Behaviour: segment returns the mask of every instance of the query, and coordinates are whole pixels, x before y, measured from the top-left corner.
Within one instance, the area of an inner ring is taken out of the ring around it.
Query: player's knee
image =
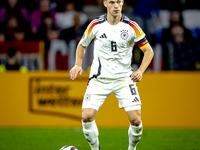
[[[87,116],[82,116],[82,121],[85,122],[92,122],[93,121],[92,118],[91,118]]]
[[[133,126],[139,126],[141,123],[142,122],[140,116],[136,116],[138,117],[132,117],[130,120],[130,124]]]
[[[142,121],[141,120],[141,114],[140,110],[136,110],[132,111],[128,111],[127,114],[129,118],[130,124],[133,126],[139,126],[140,125]]]
[[[82,116],[82,121],[85,122],[92,122],[94,120],[93,117],[86,116]]]
[[[131,125],[135,126],[139,126],[140,125],[142,121],[140,119],[136,119],[133,121],[131,121]]]
[[[83,111],[82,114],[82,121],[85,122],[92,122],[95,118],[95,113],[94,113],[91,111]]]

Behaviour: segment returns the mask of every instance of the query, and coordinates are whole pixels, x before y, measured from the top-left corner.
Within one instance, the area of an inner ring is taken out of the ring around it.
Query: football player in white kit
[[[153,50],[145,37],[144,33],[137,23],[136,23],[121,13],[124,0],[103,0],[103,4],[107,9],[107,13],[93,20],[88,26],[82,38],[77,47],[76,54],[76,62],[74,67],[70,71],[70,76],[73,81],[77,76],[83,72],[82,67],[82,61],[84,57],[85,51],[90,42],[94,39],[94,56],[89,77],[89,81],[82,104],[82,122],[83,132],[92,150],[100,150],[98,135],[98,129],[95,120],[96,115],[99,109],[107,97],[113,92],[117,98],[119,103],[119,107],[124,108],[130,121],[130,124],[128,132],[129,140],[128,150],[136,150],[137,145],[140,140],[142,133],[141,108],[141,103],[136,84],[135,82],[141,81],[143,74],[153,58]],[[135,42],[144,53],[144,57],[140,66],[137,71],[133,71],[131,67],[132,51]]]

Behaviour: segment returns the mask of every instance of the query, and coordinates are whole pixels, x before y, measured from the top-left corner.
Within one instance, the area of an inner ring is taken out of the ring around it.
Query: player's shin
[[[98,136],[99,134],[97,126],[95,122],[95,120],[91,121],[93,122],[86,122],[88,123],[82,122],[83,130],[84,135],[89,144],[92,149],[93,150],[99,150],[99,143]]]
[[[130,125],[129,128],[128,132],[129,138],[129,145],[128,150],[136,150],[136,147],[139,142],[141,138],[142,132],[142,121],[141,123],[138,127]]]

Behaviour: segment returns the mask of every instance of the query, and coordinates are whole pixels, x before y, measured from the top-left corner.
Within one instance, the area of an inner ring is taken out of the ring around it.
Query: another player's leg
[[[131,110],[126,112],[128,116],[130,123],[129,129],[128,131],[129,141],[129,145],[128,150],[136,150],[136,147],[139,142],[141,138],[142,132],[142,127],[141,114],[141,110]]]
[[[83,131],[84,135],[90,146],[92,150],[100,150],[98,136],[99,134],[97,126],[95,122],[95,118],[97,113],[97,110],[90,108],[83,108],[82,113],[82,123]]]

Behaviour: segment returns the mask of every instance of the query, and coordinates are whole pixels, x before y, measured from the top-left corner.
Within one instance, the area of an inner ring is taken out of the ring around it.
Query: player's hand
[[[142,72],[138,70],[136,71],[134,71],[131,76],[131,80],[133,80],[135,82],[140,82],[142,78]]]
[[[81,66],[79,66],[75,65],[70,71],[70,77],[72,80],[76,79],[78,73],[81,75],[83,71]]]

